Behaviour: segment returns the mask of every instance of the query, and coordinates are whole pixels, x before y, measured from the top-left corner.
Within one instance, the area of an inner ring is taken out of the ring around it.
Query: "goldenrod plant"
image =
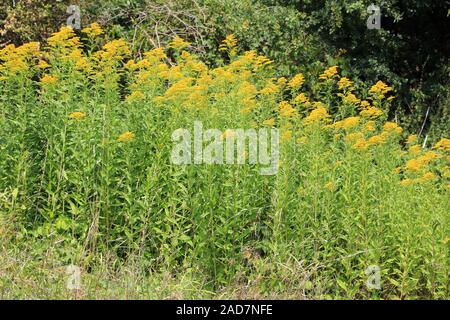
[[[125,39],[108,39],[96,23],[77,33],[64,26],[44,43],[29,43],[19,46],[9,45],[0,50],[0,254],[3,262],[0,266],[0,298],[73,298],[65,286],[64,266],[73,265],[80,267],[81,287],[75,298],[246,298],[357,299],[448,299],[449,287],[449,180],[450,140],[444,137],[432,147],[423,148],[417,136],[407,134],[388,114],[396,89],[382,81],[358,88],[348,76],[341,76],[339,66],[330,66],[316,74],[298,74],[288,78],[276,76],[271,59],[252,51],[241,52],[236,37],[230,34],[219,48],[228,58],[218,67],[210,67],[189,51],[190,43],[178,36],[166,47],[151,49],[135,59]],[[276,175],[260,175],[261,163],[176,165],[170,161],[173,147],[172,133],[179,128],[192,129],[196,121],[223,132],[223,140],[233,136],[233,129],[277,128],[280,132],[280,157]],[[378,271],[376,285],[370,285],[368,273]]]

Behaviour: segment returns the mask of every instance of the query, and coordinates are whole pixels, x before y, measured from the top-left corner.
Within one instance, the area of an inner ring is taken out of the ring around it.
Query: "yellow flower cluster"
[[[384,131],[387,133],[394,133],[398,134],[402,133],[403,130],[397,123],[393,122],[386,122],[383,126]]]
[[[358,117],[349,117],[342,120],[336,122],[331,126],[337,129],[343,129],[347,130],[353,128],[357,126],[360,120],[360,118]]]
[[[415,134],[411,135],[409,135],[406,141],[407,144],[410,145],[416,142],[417,142],[417,135]]]
[[[423,155],[417,158],[408,160],[405,166],[406,170],[411,171],[419,171],[431,161],[440,157],[440,155],[432,151],[428,151]]]
[[[0,50],[0,70],[1,74],[10,75],[18,74],[22,72],[27,71],[34,62],[40,55],[40,47],[38,42],[30,42],[18,47],[14,45],[8,45],[1,49]]]
[[[365,126],[365,129],[370,132],[371,132],[375,131],[375,121],[368,121]]]
[[[118,137],[118,141],[123,142],[130,142],[134,140],[135,136],[135,134],[129,131],[126,131]]]
[[[260,94],[265,95],[272,95],[276,94],[279,90],[279,87],[275,84],[271,82],[269,82],[264,88],[259,91]]]
[[[175,50],[179,51],[189,46],[190,44],[191,43],[187,42],[183,39],[177,35],[170,43],[169,46],[169,48],[171,48]]]
[[[51,66],[44,60],[39,60],[38,65],[37,63],[36,68],[40,70],[44,70],[50,68]]]
[[[347,77],[342,77],[338,82],[338,87],[340,90],[344,90],[350,88],[348,89],[352,88],[353,84],[352,80],[351,82]]]
[[[144,100],[145,96],[140,90],[132,92],[130,95],[127,96],[126,101],[129,102],[136,102]]]
[[[273,118],[268,119],[263,121],[263,125],[269,126],[273,127],[275,124],[275,119]]]
[[[375,135],[369,138],[368,140],[368,144],[371,145],[375,145],[384,144],[386,142],[386,138],[385,135],[381,134],[377,135]]]
[[[400,182],[402,186],[409,186],[418,184],[423,183],[428,181],[432,181],[436,179],[436,175],[431,172],[425,172],[421,177],[413,179],[414,178],[406,178],[402,180]]]
[[[321,122],[328,122],[330,117],[327,110],[324,106],[321,106],[311,111],[311,113],[304,119],[304,123],[308,125],[309,124]]]
[[[81,31],[87,35],[88,37],[93,38],[103,34],[103,30],[102,29],[98,23],[95,22],[93,23],[87,27],[82,29]]]
[[[103,50],[96,53],[96,56],[102,61],[119,61],[131,54],[131,52],[125,40],[121,39],[116,39],[118,40],[113,40],[107,43],[103,46]]]
[[[54,84],[58,82],[58,78],[55,76],[53,76],[46,74],[40,80],[41,83],[45,85],[49,85]]]
[[[292,117],[298,115],[298,111],[294,108],[288,102],[284,101],[282,101],[279,105],[279,112],[281,116],[286,117]]]
[[[301,87],[304,83],[305,79],[303,75],[304,74],[296,74],[288,83],[289,87],[290,87],[293,89],[297,89]]]
[[[85,57],[80,49],[76,48],[70,53],[65,57],[64,56],[63,60],[72,62],[73,63],[76,70],[80,71],[84,71],[88,73],[92,70],[92,67],[90,63],[86,57]]]
[[[450,152],[450,139],[443,138],[434,145],[433,148],[439,150],[448,152],[449,150]]]
[[[414,145],[413,145],[409,147],[408,152],[413,155],[416,154],[418,154],[419,153],[421,149],[420,145],[416,145],[418,144]]]
[[[232,56],[236,54],[237,40],[233,34],[230,34],[224,39],[219,47],[219,50],[228,52],[230,56]]]
[[[371,106],[362,109],[360,113],[361,116],[367,118],[377,118],[383,115],[383,111],[375,107]]]
[[[296,96],[293,100],[293,103],[297,105],[302,105],[307,108],[309,108],[311,105],[308,98],[305,94],[306,93],[300,93],[300,94]]]
[[[350,104],[357,105],[362,101],[356,97],[353,93],[349,93],[346,95],[342,95],[343,99],[344,102]]]
[[[86,117],[86,113],[84,112],[73,112],[69,114],[69,118],[73,120],[80,120]]]
[[[332,191],[334,189],[334,185],[333,182],[329,181],[331,182],[327,182],[324,187],[329,190]]]
[[[377,99],[381,99],[385,97],[385,96],[388,92],[392,91],[392,87],[389,87],[388,85],[381,81],[378,81],[377,83],[370,88],[369,93],[370,94]]]
[[[77,37],[74,31],[71,27],[63,26],[59,31],[52,34],[52,36],[47,39],[47,42],[51,47],[56,48],[79,48],[81,44],[79,37]]]
[[[324,71],[319,77],[319,79],[323,80],[327,80],[331,79],[335,76],[337,75],[338,71],[338,67],[336,66],[332,66]]]
[[[288,141],[292,139],[292,135],[293,135],[291,130],[285,130],[284,132],[283,130],[281,137],[281,141],[286,142],[284,141]]]

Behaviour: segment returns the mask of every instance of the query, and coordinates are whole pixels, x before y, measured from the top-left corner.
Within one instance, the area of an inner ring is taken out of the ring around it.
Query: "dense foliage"
[[[355,81],[374,82],[381,80],[391,83],[398,93],[389,117],[398,119],[409,132],[428,137],[426,141],[437,141],[442,134],[448,134],[449,112],[449,102],[448,61],[449,57],[448,36],[448,2],[440,1],[385,0],[376,2],[382,13],[382,28],[378,30],[368,30],[365,23],[369,15],[366,8],[374,1],[368,0],[349,1],[317,0],[182,0],[161,1],[157,0],[110,0],[102,1],[80,0],[61,0],[56,2],[52,0],[17,0],[0,3],[0,29],[6,42],[10,40],[17,44],[25,40],[41,40],[60,27],[68,15],[63,12],[70,3],[82,7],[83,24],[97,22],[106,27],[111,35],[126,37],[136,52],[165,45],[176,33],[193,43],[191,49],[200,54],[209,65],[217,65],[224,57],[218,49],[221,39],[232,32],[240,39],[242,48],[257,50],[275,61],[279,75],[292,75],[298,72],[316,72],[328,64],[338,64],[344,74],[352,75]]]
[[[225,289],[252,291],[243,296],[280,296],[310,298],[448,298],[449,279],[448,258],[449,223],[448,214],[450,140],[443,138],[431,148],[421,148],[422,139],[406,133],[396,122],[387,121],[395,90],[382,81],[358,86],[336,66],[328,66],[315,75],[296,74],[289,78],[279,76],[274,62],[255,51],[241,51],[234,36],[228,35],[219,48],[223,61],[210,68],[195,54],[189,51],[189,42],[175,36],[166,47],[154,48],[133,59],[133,51],[124,39],[110,40],[97,24],[91,24],[77,36],[71,28],[64,27],[41,45],[33,41],[20,46],[8,45],[0,51],[0,233],[5,250],[30,251],[34,261],[43,261],[54,269],[71,263],[82,267],[87,276],[106,261],[114,261],[106,268],[114,270],[131,261],[136,261],[145,274],[168,274],[160,280],[183,282],[186,276],[194,280],[186,291],[193,297],[216,296]],[[235,128],[277,128],[281,130],[280,160],[277,175],[261,176],[258,164],[226,165],[176,165],[169,161],[173,146],[172,135],[177,128],[192,128],[194,121],[202,121],[205,128],[217,128],[223,131],[222,140],[233,139]],[[379,265],[382,282],[379,290],[367,289],[367,267]],[[0,293],[6,297],[29,296],[30,292],[12,292],[6,289],[17,283],[15,278],[2,277]],[[153,292],[162,284],[141,283],[138,292]]]

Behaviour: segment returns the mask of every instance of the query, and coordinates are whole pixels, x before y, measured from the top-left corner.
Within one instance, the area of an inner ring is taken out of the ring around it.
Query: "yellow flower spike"
[[[309,124],[322,121],[327,122],[329,122],[330,115],[329,115],[327,110],[325,107],[321,106],[319,106],[319,107],[311,111],[311,113],[304,119],[304,123],[307,124]]]
[[[401,180],[400,184],[403,186],[409,186],[414,184],[416,182],[412,179],[407,178],[403,180]]]
[[[357,105],[362,101],[356,97],[353,93],[349,93],[345,96],[343,96],[343,100],[345,103]]]
[[[281,140],[282,141],[287,141],[291,140],[292,136],[292,131],[290,130],[286,130],[286,131],[282,133]]]
[[[338,81],[338,87],[340,90],[344,90],[353,86],[353,82],[348,79],[349,78],[343,77]]]
[[[88,37],[93,38],[103,34],[103,30],[102,29],[98,23],[95,22],[89,25],[89,26],[82,29],[81,32],[85,33]]]
[[[353,128],[357,126],[360,120],[360,118],[358,117],[349,117],[337,122],[332,125],[336,128],[343,129],[347,130]]]
[[[268,83],[264,88],[259,91],[260,94],[265,95],[270,95],[274,94],[278,92],[279,88],[276,84],[272,83]]]
[[[414,145],[413,145],[409,147],[408,152],[413,155],[416,154],[418,154],[419,153],[421,149],[420,145],[416,145],[418,144]]]
[[[132,92],[129,96],[126,97],[126,101],[129,102],[136,102],[144,100],[145,96],[140,90]]]
[[[81,120],[86,117],[86,113],[84,112],[73,112],[69,114],[69,118],[73,120]]]
[[[304,93],[300,93],[300,94],[296,96],[293,100],[293,103],[298,104],[300,104],[308,106],[310,105],[309,100]]]
[[[377,135],[373,136],[368,139],[368,143],[369,145],[373,145],[384,144],[386,142],[384,137],[381,135]]]
[[[246,107],[248,108],[243,108],[238,111],[242,114],[247,114],[251,112],[252,110],[252,108],[250,108]]]
[[[406,169],[410,171],[418,171],[420,170],[431,161],[434,159],[440,158],[441,156],[432,151],[428,151],[423,155],[415,159],[411,159],[406,162]]]
[[[28,65],[23,60],[19,59],[15,59],[13,60],[12,60],[5,62],[4,66],[13,73],[16,73],[27,70],[28,69]]]
[[[292,89],[298,89],[304,84],[305,80],[304,75],[300,73],[296,75],[288,82],[288,86]]]
[[[263,121],[263,125],[270,126],[274,126],[275,124],[275,119],[273,118],[271,118]]]
[[[392,87],[389,87],[388,85],[381,81],[379,81],[369,89],[369,94],[378,99],[380,99],[384,98],[387,93],[391,91],[392,91]]]
[[[367,149],[369,145],[368,145],[367,141],[363,138],[358,139],[355,143],[356,144],[353,144],[352,148],[357,149]]]
[[[134,140],[135,136],[135,134],[129,131],[127,131],[125,132],[119,136],[117,140],[120,142],[130,142]]]
[[[338,72],[338,68],[337,66],[333,66],[325,70],[319,77],[319,79],[323,80],[327,80],[332,78],[336,76]]]
[[[365,126],[365,129],[370,132],[376,131],[375,130],[375,122],[373,121],[368,121]]]
[[[252,109],[256,108],[257,104],[257,102],[252,98],[247,97],[247,98],[242,99],[241,101],[243,105],[247,108]]]
[[[58,78],[57,77],[46,74],[40,80],[41,83],[47,85],[49,85],[54,84],[58,82]]]
[[[30,43],[26,43],[21,46],[17,47],[15,51],[17,55],[23,58],[35,57],[39,55],[40,50],[40,46],[39,42],[28,42]]]
[[[433,151],[427,151],[423,156],[423,158],[429,161],[434,160],[432,159],[437,159],[442,157],[441,155]]]
[[[183,39],[177,35],[174,39],[170,42],[169,47],[175,50],[179,51],[189,46],[192,43],[187,42]]]
[[[47,43],[52,47],[69,47],[76,48],[80,47],[81,43],[79,38],[76,35],[74,31],[71,27],[70,27],[65,26],[61,27],[59,31],[52,34],[52,36],[47,39]]]
[[[411,171],[418,171],[427,163],[421,159],[411,159],[407,161],[405,166],[406,170]]]
[[[397,167],[392,171],[395,171],[393,172],[397,174],[401,173],[401,167]]]
[[[227,51],[230,55],[234,55],[236,54],[237,40],[234,34],[230,34],[224,39],[219,47],[219,50],[222,51]]]
[[[399,134],[404,130],[394,122],[386,122],[383,126],[384,131],[385,131],[389,133],[395,133]]]
[[[366,100],[362,100],[360,104],[361,108],[366,109],[366,108],[370,108],[371,107],[370,103]]]
[[[38,64],[36,66],[37,69],[39,69],[43,70],[52,67],[44,60],[39,60]]]
[[[266,57],[261,55],[256,58],[254,62],[255,68],[256,69],[257,69],[262,66],[266,66],[272,64],[273,62],[273,61]]]
[[[330,191],[332,191],[334,188],[334,186],[333,182],[329,181],[331,182],[327,182],[324,187]]]
[[[245,81],[241,83],[238,88],[239,94],[239,95],[243,96],[252,97],[252,98],[256,96],[257,92],[257,88],[251,83],[247,81]]]
[[[367,118],[376,118],[382,115],[383,115],[383,111],[375,107],[364,108],[360,113],[360,115]]]
[[[355,133],[350,133],[345,136],[344,140],[347,142],[351,143],[355,143],[356,141],[364,139],[364,135],[360,132],[353,132]]]
[[[426,172],[421,178],[422,181],[430,181],[435,179],[435,175],[431,172]]]
[[[279,85],[281,87],[285,86],[288,81],[287,80],[285,77],[281,77],[277,79],[277,85]]]
[[[417,135],[415,134],[411,134],[413,135],[409,135],[407,139],[406,144],[410,145],[416,142],[417,142]]]
[[[298,115],[298,111],[291,106],[288,102],[284,101],[281,101],[279,105],[279,112],[281,116],[286,117],[293,117],[297,115]]]
[[[123,39],[117,39],[111,41],[107,43],[103,46],[103,51],[98,52],[103,60],[107,61],[110,60],[114,60],[118,61],[131,54],[131,51],[128,46],[125,40]]]
[[[125,69],[130,71],[134,71],[138,69],[138,65],[136,64],[135,60],[132,59],[132,60],[127,61],[127,63],[125,63],[124,67]]]
[[[449,139],[444,138],[439,141],[433,146],[433,149],[435,149],[443,151],[450,151],[450,139]]]
[[[1,49],[0,50],[0,60],[9,60],[11,57],[16,55],[16,47],[14,44],[10,44]]]

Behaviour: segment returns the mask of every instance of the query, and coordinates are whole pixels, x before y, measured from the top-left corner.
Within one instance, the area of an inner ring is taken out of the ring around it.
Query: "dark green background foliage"
[[[84,0],[7,0],[0,4],[0,34],[2,43],[9,42],[18,43],[30,40],[42,40],[64,23],[67,17],[65,10],[69,4],[79,5],[82,9],[83,25],[96,21],[106,28],[111,36],[125,36],[135,49],[144,49],[163,45],[177,33],[193,43],[191,48],[211,64],[218,64],[224,58],[217,48],[220,42],[227,34],[234,33],[239,40],[242,50],[254,49],[268,56],[275,61],[279,75],[291,75],[300,71],[315,75],[328,64],[337,64],[343,69],[341,73],[360,83],[370,84],[378,80],[383,80],[394,86],[398,96],[390,116],[398,120],[411,132],[426,134],[433,140],[448,134],[449,113],[449,50],[448,13],[449,3],[445,1],[383,0],[379,1],[367,0],[348,1],[322,0],[188,0],[106,0],[102,1]],[[367,8],[372,2],[381,7],[382,15],[382,29],[369,31],[366,26]]]

